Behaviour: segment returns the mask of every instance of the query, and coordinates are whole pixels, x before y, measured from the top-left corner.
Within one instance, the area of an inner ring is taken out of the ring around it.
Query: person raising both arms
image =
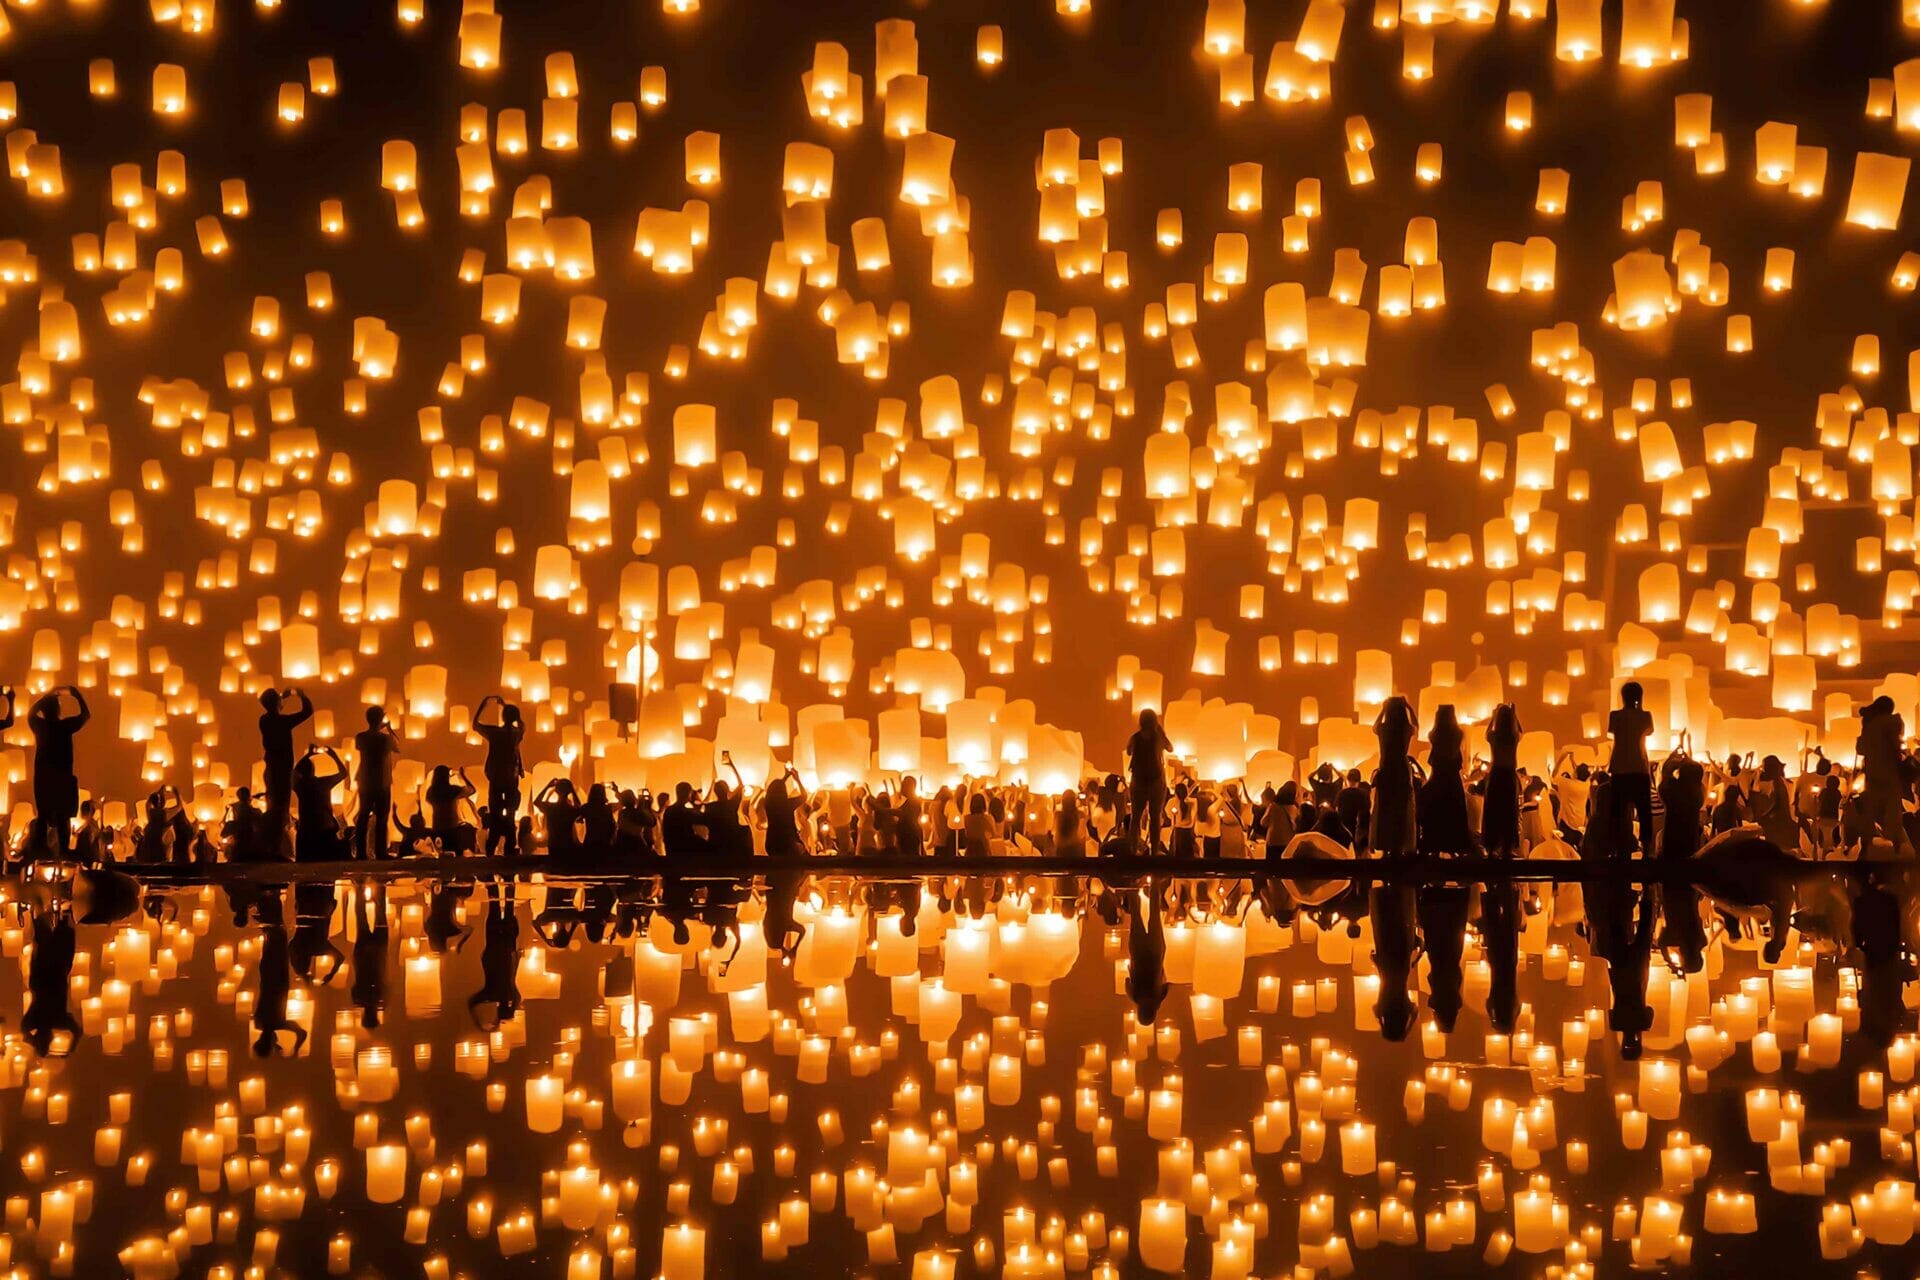
[[[92,718],[85,696],[76,687],[63,685],[54,688],[37,700],[29,711],[28,723],[35,739],[33,791],[36,811],[47,840],[57,858],[64,861],[70,853],[72,823],[79,810],[79,788],[74,759],[74,739]],[[74,712],[63,714],[63,696],[70,696],[77,708]]]

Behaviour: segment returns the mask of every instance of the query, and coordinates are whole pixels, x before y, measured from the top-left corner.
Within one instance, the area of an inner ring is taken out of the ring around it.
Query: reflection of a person
[[[1902,989],[1914,975],[1914,964],[1902,944],[1900,902],[1872,872],[1857,881],[1852,908],[1853,938],[1862,955],[1859,1001],[1861,1032],[1876,1049],[1887,1045],[1908,1019]]]
[[[1403,880],[1374,885],[1369,892],[1369,916],[1372,926],[1374,945],[1373,957],[1380,984],[1373,1010],[1383,1036],[1391,1042],[1405,1041],[1415,1021],[1417,1011],[1408,986],[1414,959],[1415,941],[1415,888]]]
[[[1519,1006],[1518,987],[1520,913],[1519,886],[1512,880],[1488,882],[1480,887],[1480,928],[1486,959],[1491,971],[1491,983],[1487,999],[1488,1022],[1492,1030],[1501,1034],[1511,1034],[1517,1019]]]
[[[471,894],[471,884],[463,882],[453,884],[436,883],[431,892],[423,931],[430,947],[435,954],[445,954],[450,948],[456,952],[462,948],[472,929],[460,919],[460,908]]]
[[[32,949],[28,969],[27,999],[21,1022],[22,1035],[40,1057],[64,1056],[80,1038],[80,1027],[67,1005],[76,950],[76,934],[70,906],[63,902],[38,911],[32,917]],[[56,1035],[65,1032],[65,1042],[56,1045]]]
[[[289,1018],[288,1011],[293,971],[290,938],[279,913],[263,923],[258,969],[259,982],[253,1017],[256,1036],[252,1051],[259,1057],[267,1057],[280,1048],[279,1036],[283,1032],[292,1033],[293,1043],[282,1055],[290,1057],[299,1054],[308,1036],[307,1031]]]
[[[489,890],[483,931],[482,986],[468,1001],[469,1010],[478,1026],[490,1031],[512,1020],[519,1008],[521,998],[516,984],[521,949],[515,890],[511,884],[497,881]]]
[[[1595,954],[1606,960],[1611,999],[1608,1026],[1621,1036],[1621,1059],[1631,1061],[1640,1058],[1643,1034],[1652,1026],[1652,1011],[1645,1001],[1653,935],[1653,910],[1642,889],[1610,878],[1589,882],[1585,887],[1590,943]]]
[[[305,981],[329,985],[346,958],[331,939],[332,919],[338,904],[337,892],[332,882],[297,884],[294,888],[295,926],[289,944],[291,962],[295,972]]]
[[[802,872],[778,872],[765,875],[766,891],[763,931],[768,947],[791,962],[804,936],[804,929],[794,919],[793,913],[801,886],[806,878]]]
[[[1659,885],[1657,890],[1661,911],[1659,944],[1669,966],[1677,973],[1690,974],[1700,972],[1704,968],[1707,937],[1701,913],[1700,893],[1691,885],[1677,882]]]
[[[1142,1026],[1151,1026],[1157,1021],[1158,1011],[1170,989],[1165,967],[1167,947],[1161,912],[1161,886],[1153,881],[1144,890],[1134,894],[1129,924],[1127,994],[1134,1004],[1137,1022]],[[1144,909],[1138,898],[1145,897]]]
[[[1467,886],[1456,883],[1423,884],[1416,890],[1416,908],[1423,948],[1428,960],[1429,1008],[1436,1024],[1443,1033],[1452,1033],[1463,1004],[1463,954],[1471,891]]]
[[[378,1028],[386,996],[386,963],[389,939],[388,903],[385,886],[376,884],[366,887],[356,886],[353,891],[356,931],[352,954],[352,981],[351,998],[361,1012],[362,1027],[370,1031]],[[374,911],[370,920],[368,910],[368,897],[373,899]]]

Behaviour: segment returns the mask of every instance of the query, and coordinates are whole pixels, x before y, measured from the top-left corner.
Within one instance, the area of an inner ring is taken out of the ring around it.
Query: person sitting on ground
[[[294,770],[293,787],[299,807],[295,828],[295,861],[322,861],[338,859],[345,854],[345,836],[334,807],[333,793],[347,777],[345,764],[333,749],[316,746],[309,748]],[[321,768],[323,762],[330,766],[323,772]]]
[[[457,776],[448,765],[437,765],[434,770],[424,797],[428,825],[426,834],[437,841],[442,851],[451,854],[466,854],[474,851],[476,828],[461,815],[460,806],[475,794],[475,787],[462,770]]]

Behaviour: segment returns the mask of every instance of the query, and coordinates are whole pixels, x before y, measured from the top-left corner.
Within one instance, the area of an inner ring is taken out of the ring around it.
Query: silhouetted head
[[[1574,777],[1578,780],[1583,782],[1590,781],[1592,774],[1592,770],[1590,765],[1584,762],[1576,765],[1574,771]]]
[[[1141,711],[1139,718],[1139,726],[1142,731],[1149,731],[1158,725],[1157,713],[1153,709],[1149,708]]]
[[[437,786],[450,784],[451,771],[449,766],[443,764],[435,766],[433,774],[433,784]]]
[[[717,800],[724,801],[730,798],[730,790],[728,784],[724,781],[716,780],[714,784],[714,794]]]
[[[503,725],[514,725],[521,722],[521,712],[519,706],[512,704],[507,704],[502,711],[501,716]]]
[[[386,723],[386,714],[383,708],[378,706],[369,706],[364,713],[369,728],[377,729]]]
[[[1621,686],[1620,693],[1622,708],[1635,709],[1641,708],[1643,693],[1642,687],[1637,681],[1628,681]]]
[[[694,790],[688,781],[679,781],[675,787],[675,795],[676,801],[684,803],[690,800]]]
[[[270,712],[278,712],[283,697],[278,689],[268,688],[261,693],[259,700],[265,709]]]

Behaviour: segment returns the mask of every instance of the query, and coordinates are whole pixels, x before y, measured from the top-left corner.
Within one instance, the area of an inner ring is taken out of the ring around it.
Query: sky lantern
[[[1847,223],[1875,230],[1892,230],[1898,226],[1911,167],[1911,159],[1864,151],[1857,154],[1845,218]]]

